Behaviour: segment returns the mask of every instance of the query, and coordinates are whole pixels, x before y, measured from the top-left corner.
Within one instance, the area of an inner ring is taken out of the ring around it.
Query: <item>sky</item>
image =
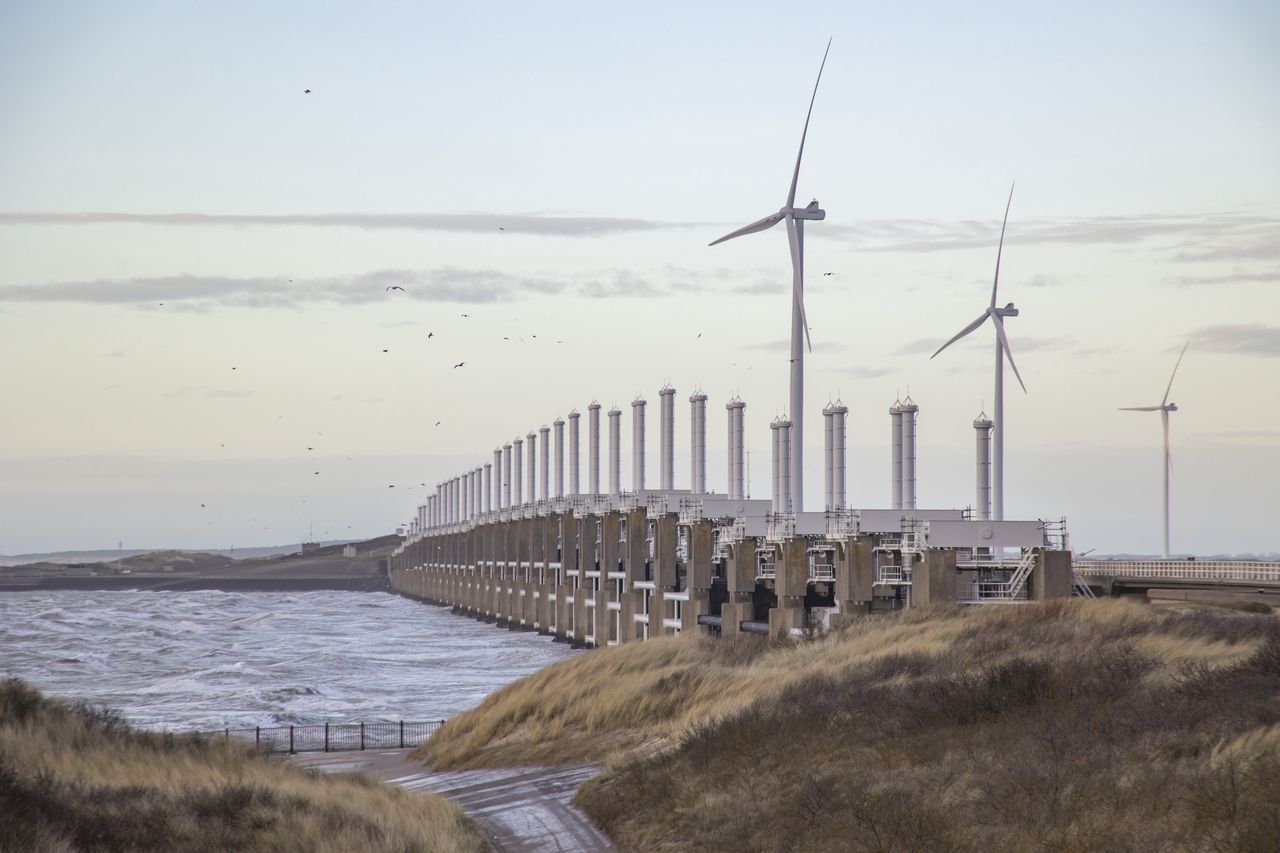
[[[907,393],[920,405],[918,491],[922,507],[963,507],[974,503],[972,419],[992,402],[993,336],[988,326],[931,360],[929,355],[987,307],[1003,205],[1015,180],[998,295],[1021,311],[1005,323],[1027,393],[1006,370],[1006,518],[1066,518],[1077,551],[1154,553],[1160,548],[1160,416],[1115,409],[1159,403],[1181,346],[1191,343],[1172,390],[1172,549],[1197,554],[1280,551],[1280,51],[1280,7],[1268,2],[998,3],[643,4],[46,2],[0,6],[0,535],[0,554],[77,548],[228,547],[379,535],[408,518],[440,479],[491,460],[492,449],[595,400],[624,409],[623,448],[630,448],[630,400],[646,397],[654,435],[659,387],[677,388],[677,485],[688,485],[687,394],[708,393],[708,480],[725,489],[725,400],[744,398],[753,497],[768,497],[768,422],[787,408],[790,260],[782,227],[708,248],[714,238],[776,210],[785,199],[808,100],[827,39],[833,40],[813,113],[796,199],[819,199],[828,218],[806,228],[806,303],[814,350],[806,365],[806,505],[821,503],[821,407],[837,396],[849,406],[849,496],[855,507],[889,504],[889,405]]]

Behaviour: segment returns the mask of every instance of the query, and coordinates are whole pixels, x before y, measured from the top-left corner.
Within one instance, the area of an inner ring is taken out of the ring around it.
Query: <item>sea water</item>
[[[146,728],[176,730],[360,721],[445,719],[473,706],[499,687],[576,653],[537,634],[507,631],[388,593],[322,591],[291,593],[196,591],[39,591],[0,594],[0,677],[17,675],[53,695],[115,709],[130,723]]]

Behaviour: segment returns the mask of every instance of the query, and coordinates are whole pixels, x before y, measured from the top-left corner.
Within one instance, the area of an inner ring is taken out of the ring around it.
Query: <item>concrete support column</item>
[[[539,440],[541,459],[539,496],[545,501],[551,497],[550,466],[550,427],[544,426],[539,429]]]

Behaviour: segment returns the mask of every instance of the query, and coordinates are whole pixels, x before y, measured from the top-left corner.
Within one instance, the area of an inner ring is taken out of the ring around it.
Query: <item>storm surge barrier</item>
[[[434,721],[419,721],[335,723],[270,727],[228,728],[204,734],[229,740],[233,738],[252,742],[260,748],[272,753],[330,752],[417,747],[443,726],[445,721]]]

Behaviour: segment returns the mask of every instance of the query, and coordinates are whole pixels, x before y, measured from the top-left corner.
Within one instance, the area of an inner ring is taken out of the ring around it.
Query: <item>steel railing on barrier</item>
[[[1119,560],[1086,560],[1076,559],[1073,563],[1074,570],[1082,576],[1091,577],[1112,577],[1161,578],[1188,580],[1213,580],[1251,582],[1280,583],[1280,562],[1244,561],[1174,560],[1153,560],[1141,561]]]
[[[327,752],[378,749],[408,748],[418,746],[445,724],[441,721],[413,721],[296,725],[273,727],[229,728],[204,734],[250,741],[271,753]]]

